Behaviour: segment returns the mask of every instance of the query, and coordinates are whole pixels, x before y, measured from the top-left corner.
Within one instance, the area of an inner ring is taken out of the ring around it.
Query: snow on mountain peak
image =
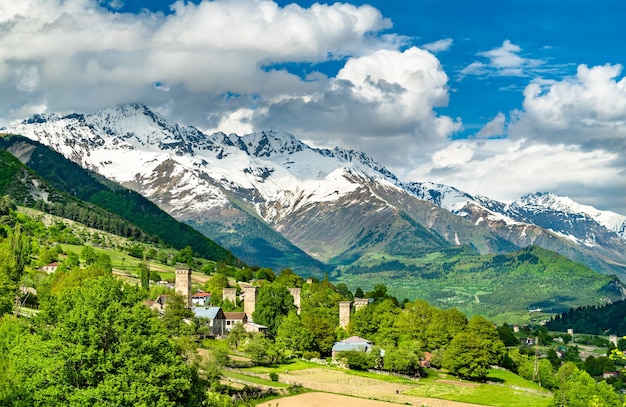
[[[568,197],[559,196],[553,193],[545,192],[538,192],[525,195],[513,203],[513,205],[524,208],[531,208],[552,210],[574,215],[585,215],[591,218],[609,230],[615,232],[622,237],[626,237],[626,216],[621,215],[610,211],[601,211],[591,206],[579,204]]]

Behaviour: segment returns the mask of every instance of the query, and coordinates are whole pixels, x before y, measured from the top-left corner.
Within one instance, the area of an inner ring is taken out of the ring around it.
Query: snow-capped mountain
[[[178,219],[188,222],[250,263],[257,254],[246,252],[252,244],[268,252],[276,251],[276,241],[284,238],[317,259],[336,264],[384,244],[409,250],[442,244],[441,238],[452,244],[465,244],[482,253],[502,252],[531,244],[547,247],[603,272],[626,272],[624,229],[626,217],[596,210],[550,194],[529,195],[510,205],[468,194],[453,187],[430,183],[404,183],[365,153],[337,148],[331,150],[312,148],[290,134],[274,129],[242,136],[220,133],[208,135],[193,127],[172,124],[140,103],[107,108],[94,114],[38,115],[2,131],[22,135],[49,146],[80,165],[141,193]],[[406,233],[416,228],[427,228],[425,233]]]

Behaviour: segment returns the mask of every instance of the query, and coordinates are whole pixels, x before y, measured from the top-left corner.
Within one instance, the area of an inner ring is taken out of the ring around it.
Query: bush
[[[278,381],[279,375],[275,372],[271,372],[269,375],[269,376],[271,380],[271,381],[276,382]]]
[[[304,351],[302,355],[302,358],[308,360],[315,359],[319,359],[320,357],[320,353],[316,351]]]

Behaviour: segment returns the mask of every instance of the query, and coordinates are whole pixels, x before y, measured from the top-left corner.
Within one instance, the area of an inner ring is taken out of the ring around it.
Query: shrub
[[[271,380],[271,381],[276,382],[278,381],[279,375],[275,372],[271,372],[269,375],[269,376]]]

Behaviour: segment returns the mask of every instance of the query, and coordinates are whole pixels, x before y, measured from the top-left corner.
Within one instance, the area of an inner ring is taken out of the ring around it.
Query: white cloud
[[[145,12],[138,14],[111,13],[93,1],[23,0],[18,2],[3,2],[0,6],[0,22],[4,22],[0,50],[0,90],[5,96],[11,83],[9,66],[28,66],[39,72],[38,88],[49,101],[52,110],[97,109],[106,104],[126,102],[131,95],[148,104],[163,104],[165,95],[151,93],[153,83],[161,83],[172,89],[176,87],[186,92],[219,94],[225,92],[260,95],[270,98],[288,92],[310,92],[314,85],[284,71],[266,71],[261,67],[283,62],[322,62],[335,58],[365,55],[380,49],[397,47],[403,42],[400,36],[376,34],[391,25],[374,7],[343,4],[325,5],[315,4],[306,9],[294,4],[282,7],[271,1],[235,0],[202,1],[198,4],[180,1],[173,4],[173,14],[167,16]],[[30,103],[15,96],[0,102],[0,109],[7,111],[13,105]],[[23,82],[28,90],[33,85]],[[206,116],[198,112],[195,117]]]
[[[437,114],[433,108],[446,106],[448,102],[447,77],[436,57],[426,51],[413,47],[402,52],[394,50],[380,50],[369,55],[348,59],[335,78],[330,78],[324,88],[319,88],[316,93],[286,98],[264,105],[268,108],[255,118],[256,127],[263,128],[272,125],[287,129],[319,146],[331,146],[335,144],[371,152],[377,157],[409,166],[416,159],[414,151],[433,141],[440,142],[462,127],[460,120]]]
[[[470,75],[474,75],[481,76],[486,75],[509,76],[527,76],[534,71],[540,66],[546,62],[539,59],[526,58],[520,55],[522,51],[521,47],[512,43],[507,38],[501,46],[488,51],[478,53],[477,55],[488,59],[487,63],[476,61],[463,68],[459,73],[460,78]]]
[[[477,132],[474,137],[479,138],[489,138],[503,136],[505,133],[506,116],[500,111],[497,115]]]
[[[524,91],[523,109],[511,112],[509,122],[501,111],[471,139],[442,145],[430,155],[430,161],[411,173],[412,179],[427,180],[449,184],[465,190],[509,202],[526,193],[536,191],[549,191],[569,196],[583,203],[626,214],[626,78],[621,76],[622,66],[610,65],[590,67],[580,65],[575,76],[548,80],[539,79],[531,82]]]
[[[449,145],[443,149],[435,152],[432,157],[432,163],[434,168],[448,168],[461,167],[470,161],[473,157],[474,153],[472,148],[466,143],[461,141],[457,141]]]
[[[558,143],[564,142],[596,146],[602,142],[622,146],[622,152],[626,153],[623,149],[626,136],[626,78],[618,78],[623,68],[619,65],[611,65],[597,66],[590,68],[585,65],[579,65],[576,76],[556,82],[550,83],[543,87],[537,83],[532,83],[524,90],[524,111],[520,113],[517,121],[512,124],[512,135],[519,137],[536,137],[547,142]]]
[[[422,48],[428,51],[435,53],[441,52],[449,50],[453,43],[453,39],[451,38],[448,38],[440,40],[434,42],[422,45]]]
[[[529,140],[517,140],[503,139],[481,140],[471,139],[456,142],[433,154],[431,162],[422,166],[410,174],[410,178],[416,180],[427,180],[454,186],[471,193],[477,193],[509,203],[527,192],[550,191],[572,196],[578,195],[579,202],[594,204],[592,191],[613,192],[613,197],[604,197],[603,205],[615,208],[623,207],[621,200],[623,193],[616,191],[616,180],[626,181],[626,175],[613,165],[620,160],[619,153],[602,150],[585,151],[578,147],[559,144],[536,143]]]

